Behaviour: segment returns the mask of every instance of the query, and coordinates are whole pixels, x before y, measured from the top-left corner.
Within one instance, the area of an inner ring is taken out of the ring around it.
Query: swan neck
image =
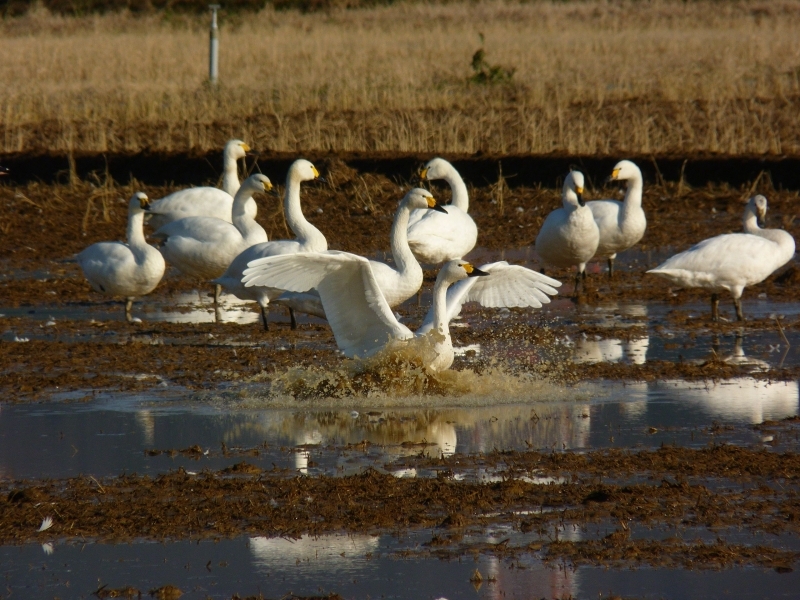
[[[447,318],[446,293],[447,295],[448,282],[437,280],[433,290],[434,327],[435,330],[442,335],[449,336],[449,324]]]
[[[567,188],[563,193],[562,198],[562,204],[564,209],[568,212],[573,212],[579,208],[580,208],[577,195],[571,188]]]
[[[145,237],[143,228],[144,226],[144,211],[129,212],[127,228],[127,235],[128,245],[135,254],[139,253],[148,246]]]
[[[743,222],[743,231],[747,233],[758,235],[762,232],[762,228],[759,227],[758,223],[757,216],[753,210],[748,206],[744,213]]]
[[[327,251],[327,242],[323,234],[305,218],[301,206],[300,194],[301,180],[295,176],[291,168],[287,177],[284,199],[284,211],[287,224],[294,233],[299,243],[303,246],[305,251]]]
[[[253,235],[257,235],[259,239],[266,234],[262,227],[257,223],[253,217],[248,214],[247,207],[252,201],[257,209],[257,204],[252,200],[253,190],[249,187],[242,187],[235,196],[232,208],[232,223],[241,234],[243,238],[248,239]]]
[[[453,168],[445,179],[450,186],[452,195],[451,204],[457,207],[466,213],[469,208],[469,196],[466,184],[465,183],[459,173]]]
[[[405,202],[400,205],[395,215],[390,238],[391,248],[396,270],[400,273],[406,273],[410,270],[415,268],[421,272],[421,267],[411,251],[408,242],[407,231],[411,210]]]
[[[237,161],[232,155],[226,154],[224,158],[222,186],[223,191],[235,197],[240,187]]]
[[[631,210],[637,210],[641,208],[643,191],[643,180],[641,174],[639,173],[628,179],[626,192],[623,203],[623,214]]]

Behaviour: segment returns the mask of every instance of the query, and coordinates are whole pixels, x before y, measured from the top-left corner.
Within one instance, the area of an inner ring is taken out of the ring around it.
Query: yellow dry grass
[[[267,11],[222,21],[219,89],[207,87],[208,19],[118,15],[66,19],[39,12],[0,24],[0,152],[184,150],[218,148],[228,137],[239,136],[262,150],[293,151],[313,150],[370,151],[612,154],[721,152],[728,153],[800,153],[796,122],[800,101],[800,0],[749,2],[688,2],[511,2],[487,1],[439,4],[407,4],[310,14]],[[484,35],[487,62],[516,70],[510,84],[486,85],[469,84],[471,55],[481,46],[479,32]]]

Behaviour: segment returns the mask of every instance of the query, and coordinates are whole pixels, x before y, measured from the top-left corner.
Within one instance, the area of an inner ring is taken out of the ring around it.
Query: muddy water
[[[214,472],[244,461],[267,470],[276,467],[301,476],[348,476],[371,468],[400,477],[434,477],[436,472],[407,459],[421,454],[448,457],[505,450],[589,451],[600,448],[650,449],[673,445],[700,448],[726,443],[797,453],[797,433],[774,435],[752,428],[754,424],[800,414],[798,381],[767,381],[763,374],[800,366],[800,304],[756,290],[744,296],[748,327],[710,326],[707,300],[697,295],[676,304],[673,293],[648,282],[647,295],[630,292],[577,302],[562,297],[547,308],[545,322],[510,311],[497,311],[484,331],[470,308],[453,328],[460,345],[458,368],[479,370],[468,382],[475,392],[443,396],[355,397],[298,400],[279,392],[265,379],[228,377],[188,382],[151,366],[121,372],[113,384],[94,387],[90,380],[68,389],[48,388],[43,402],[0,405],[0,480],[62,478],[82,475],[100,480],[125,473]],[[750,566],[715,571],[653,567],[634,569],[545,564],[537,550],[506,558],[471,550],[438,555],[427,545],[439,531],[425,529],[284,539],[252,536],[201,542],[179,540],[116,544],[48,538],[42,543],[0,547],[0,571],[8,593],[17,597],[89,597],[94,590],[133,586],[144,593],[170,583],[192,598],[229,598],[236,594],[279,598],[291,592],[306,596],[335,592],[346,598],[531,598],[548,597],[736,598],[796,597],[798,573]],[[302,331],[288,344],[280,337],[289,319],[275,310],[272,334],[262,335],[255,306],[226,298],[220,315],[225,327],[209,328],[216,318],[206,289],[169,288],[135,305],[134,313],[144,321],[140,331],[124,326],[120,305],[92,296],[90,303],[66,294],[66,301],[50,302],[51,294],[63,298],[64,279],[53,278],[53,289],[41,292],[45,302],[0,306],[2,343],[42,342],[57,350],[63,342],[101,348],[139,343],[220,349],[228,360],[240,348],[268,355],[306,352],[305,358],[329,357],[322,370],[339,361],[329,337],[312,327],[323,322],[301,316]],[[672,378],[607,380],[592,378],[566,384],[484,369],[485,360],[511,361],[517,348],[492,339],[515,323],[553,329],[559,356],[577,365],[720,364],[737,366],[737,376],[690,381]],[[497,544],[507,539],[522,547],[550,536],[568,540],[601,539],[619,524],[570,525],[544,534],[520,532],[518,513],[465,532],[464,545]],[[797,536],[727,529],[684,528],[678,531],[634,524],[632,538],[677,536],[712,543],[719,535],[728,541],[798,552]],[[620,256],[620,274],[634,274],[668,257],[674,250],[665,247]],[[531,247],[474,251],[475,263],[506,259],[538,268]],[[491,467],[473,467],[454,472],[454,481],[492,482],[503,476]],[[50,279],[53,275],[47,269],[5,275],[2,281]],[[421,313],[409,304],[401,311],[412,326]],[[592,264],[592,279],[604,287],[603,265]],[[785,323],[788,346],[772,321],[777,316]],[[299,376],[283,365],[275,380]],[[184,324],[187,328],[158,331],[158,324]],[[129,388],[115,384],[136,379],[147,383]],[[560,484],[563,477],[536,482]],[[484,580],[474,582],[476,568]]]
[[[671,570],[611,570],[588,567],[545,566],[533,556],[508,562],[491,556],[465,557],[448,560],[409,558],[401,551],[414,550],[424,542],[424,536],[389,536],[337,535],[291,540],[254,537],[201,543],[178,542],[111,546],[98,544],[36,545],[0,548],[0,562],[7,593],[25,598],[88,597],[98,588],[117,589],[130,585],[144,592],[169,584],[180,588],[188,599],[229,598],[234,594],[281,598],[290,593],[300,596],[324,596],[333,591],[345,598],[483,599],[578,598],[604,598],[614,594],[628,598],[793,598],[800,583],[798,572],[780,574],[764,569],[713,571]],[[485,538],[487,542],[499,541],[503,531]],[[484,581],[470,581],[477,569]]]
[[[651,383],[584,383],[564,392],[538,387],[538,393],[561,396],[556,402],[544,396],[520,403],[485,406],[448,406],[452,399],[402,407],[328,406],[303,403],[291,408],[258,407],[263,398],[238,391],[236,401],[181,396],[171,393],[163,398],[101,394],[92,402],[8,405],[0,413],[0,474],[8,479],[73,477],[79,474],[106,477],[124,472],[157,473],[182,468],[188,471],[219,470],[245,460],[262,468],[283,467],[304,474],[349,475],[371,466],[404,476],[422,476],[426,473],[391,466],[401,457],[425,452],[433,456],[480,453],[493,450],[568,449],[585,450],[610,447],[658,447],[663,444],[700,447],[711,442],[759,443],[761,435],[749,426],[798,414],[800,403],[797,381],[769,383],[743,378],[711,383],[689,383],[676,380]],[[712,421],[730,427],[725,432],[708,433]],[[484,480],[489,474],[477,471],[466,476]],[[785,439],[782,444],[795,448],[795,439]]]

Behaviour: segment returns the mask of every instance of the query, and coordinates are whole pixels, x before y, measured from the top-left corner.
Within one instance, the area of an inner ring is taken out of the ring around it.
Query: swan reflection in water
[[[575,341],[573,359],[574,363],[594,363],[605,362],[612,363],[624,361],[636,364],[645,364],[646,356],[649,345],[649,335],[628,341],[617,339],[596,339],[582,338]]]
[[[797,381],[780,381],[770,382],[744,377],[737,377],[712,383],[704,382],[700,383],[681,380],[669,380],[655,386],[667,386],[671,390],[679,390],[678,395],[682,403],[694,404],[699,406],[712,417],[728,420],[736,420],[754,424],[760,423],[766,420],[776,420],[796,415],[800,404]],[[740,331],[736,336],[733,351],[727,355],[721,352],[718,337],[714,336],[712,343],[712,359],[726,363],[749,367],[754,371],[767,371],[772,368],[772,364],[757,358],[749,357],[745,354],[743,346],[743,336]],[[706,363],[709,359],[691,361],[697,363]]]

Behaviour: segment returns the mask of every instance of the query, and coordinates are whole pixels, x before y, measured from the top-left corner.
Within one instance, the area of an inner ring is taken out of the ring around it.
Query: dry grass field
[[[685,154],[701,152],[799,154],[800,144],[796,122],[800,109],[800,0],[737,2],[655,0],[651,2],[507,2],[489,0],[453,3],[400,3],[389,6],[311,13],[266,11],[221,19],[221,82],[217,90],[207,87],[208,17],[126,16],[57,17],[40,10],[0,23],[0,153],[211,149],[231,136],[242,137],[260,150],[293,151],[310,150],[462,153]],[[486,70],[495,65],[514,73],[510,80],[493,83],[471,83],[473,53],[483,46]]]

